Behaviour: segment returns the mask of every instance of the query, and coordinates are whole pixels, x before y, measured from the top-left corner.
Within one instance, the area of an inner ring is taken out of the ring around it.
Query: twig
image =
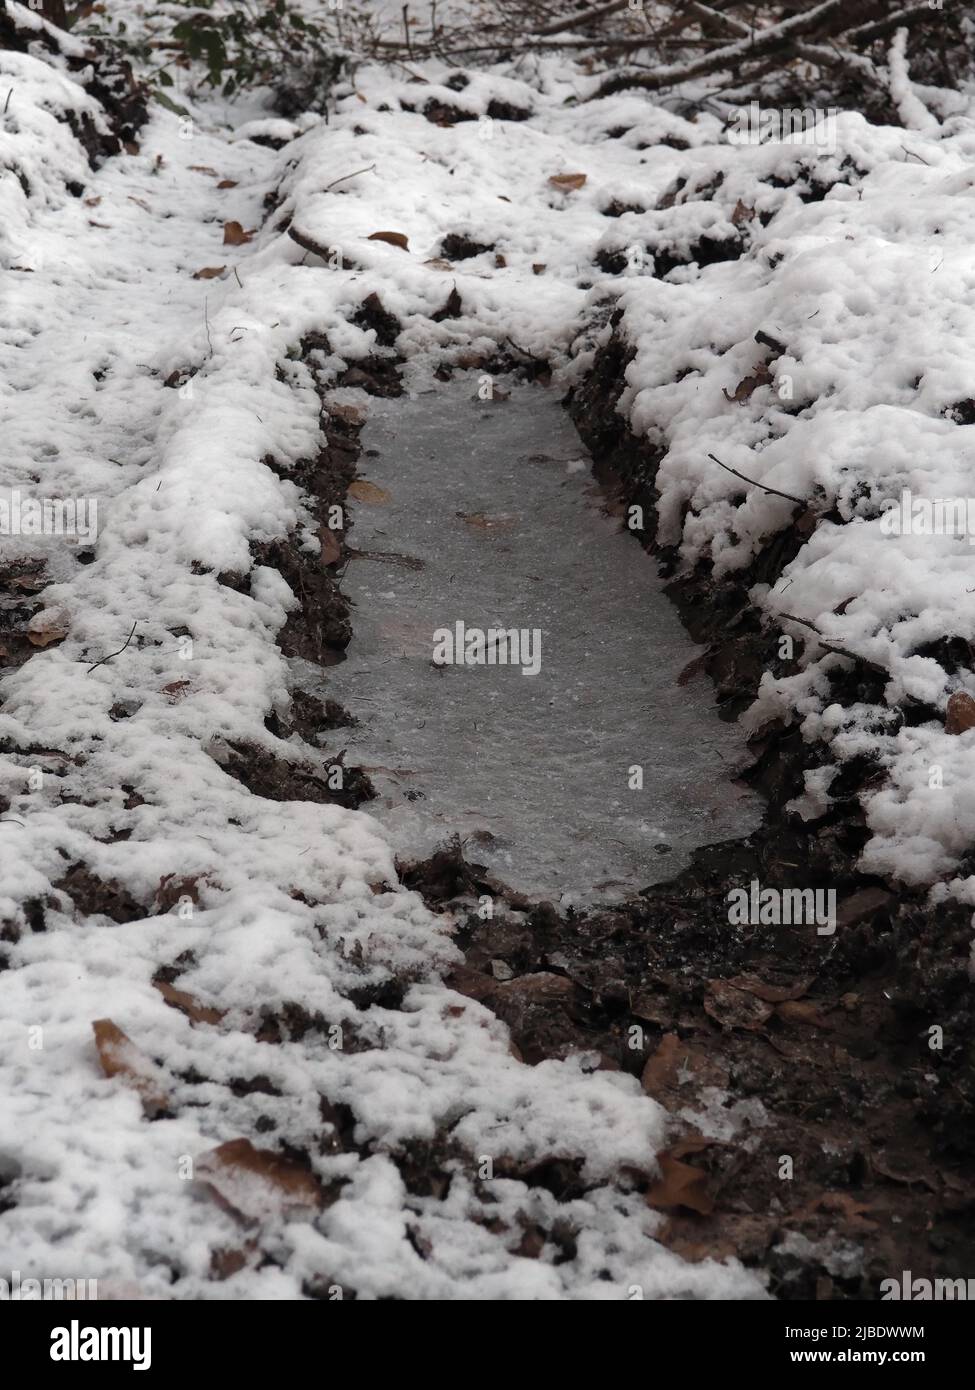
[[[95,669],[124,652],[130,643],[134,635],[139,620],[135,620],[129,634],[125,642],[122,647],[96,662],[88,668],[87,674],[89,674]]]
[[[213,349],[208,316],[208,296],[205,296],[204,305],[204,312],[205,326],[210,354],[212,357]]]
[[[293,225],[288,228],[288,235],[293,240],[304,250],[318,256],[322,259],[328,261],[332,253],[331,248],[325,246],[306,234],[298,230]]]
[[[374,171],[376,167],[375,163],[366,168],[355,171],[348,175],[342,176],[326,186],[322,191],[327,192],[329,191],[340,183],[364,173]]]
[[[777,616],[793,622],[812,631],[816,636],[821,646],[828,652],[862,664],[874,671],[889,677],[891,673],[888,668],[871,659],[837,646],[824,637],[812,622],[794,615],[786,613],[781,613]]]
[[[13,86],[8,91],[8,92],[4,106],[4,116],[7,113],[10,103],[13,91]]]
[[[770,495],[776,495],[805,507],[809,504],[804,500],[793,495],[770,487],[754,479],[748,477],[737,470],[721,462],[713,453],[708,453],[708,457],[724,469],[747,483],[758,486]]]

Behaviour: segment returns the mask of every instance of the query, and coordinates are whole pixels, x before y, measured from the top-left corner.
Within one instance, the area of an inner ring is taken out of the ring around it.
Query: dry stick
[[[531,38],[551,36],[612,15],[628,8],[629,0],[613,0],[613,2],[574,13],[544,27],[534,30],[530,36]]]
[[[819,5],[784,22],[749,36],[686,64],[663,67],[650,74],[622,72],[601,82],[589,99],[604,97],[632,87],[654,90],[722,70],[736,69],[740,63],[790,49],[794,40],[810,33],[841,33],[850,28],[848,12],[849,0],[823,0]]]
[[[288,229],[288,236],[307,252],[317,255],[327,262],[331,254],[331,248],[325,246],[304,233],[291,226]]]
[[[708,457],[724,469],[747,483],[758,486],[769,494],[776,495],[805,507],[809,504],[803,499],[798,498],[791,494],[769,487],[763,483],[748,477],[737,470],[721,462],[713,453],[708,453]]]
[[[328,192],[340,183],[364,173],[374,171],[376,167],[375,163],[372,165],[341,177],[329,184],[321,191]]]
[[[871,659],[837,646],[824,637],[812,622],[794,615],[780,612],[779,617],[792,621],[812,631],[816,636],[820,644],[826,651],[863,664],[870,669],[889,677],[891,673],[888,668]]]
[[[96,662],[88,668],[87,674],[89,674],[95,669],[112,659],[126,650],[134,635],[138,621],[137,619],[133,624],[129,634],[125,642],[121,648]]]

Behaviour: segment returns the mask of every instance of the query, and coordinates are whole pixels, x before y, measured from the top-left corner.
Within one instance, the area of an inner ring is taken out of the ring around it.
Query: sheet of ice
[[[453,831],[474,838],[469,853],[523,891],[576,901],[616,898],[674,874],[696,846],[747,833],[761,815],[758,801],[731,778],[745,751],[740,732],[719,719],[706,681],[677,686],[678,675],[700,650],[687,637],[645,553],[604,509],[604,497],[590,476],[588,456],[553,391],[505,383],[495,399],[478,399],[478,376],[470,375],[411,400],[370,402],[359,471],[390,496],[387,503],[354,502],[353,558],[342,586],[354,603],[354,639],[345,662],[327,673],[326,689],[361,721],[348,738],[349,760],[368,766],[382,798],[368,807],[392,828],[400,854],[426,853]],[[537,674],[511,664],[433,666],[435,630],[469,628],[540,632]]]

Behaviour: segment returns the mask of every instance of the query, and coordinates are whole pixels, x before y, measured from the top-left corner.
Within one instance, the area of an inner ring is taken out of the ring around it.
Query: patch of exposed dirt
[[[324,804],[337,804],[353,810],[377,795],[369,778],[361,768],[344,766],[344,751],[318,764],[307,761],[286,759],[256,745],[226,743],[214,755],[223,770],[240,782],[253,794],[274,801],[304,800]]]

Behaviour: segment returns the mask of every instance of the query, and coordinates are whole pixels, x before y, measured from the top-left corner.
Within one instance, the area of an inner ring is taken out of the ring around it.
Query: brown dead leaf
[[[255,234],[254,230],[246,232],[239,221],[229,221],[224,224],[223,244],[237,246],[243,245],[251,241]]]
[[[34,647],[43,648],[63,640],[68,634],[68,626],[64,615],[56,611],[44,610],[33,617],[28,625],[26,636]]]
[[[381,241],[406,251],[409,251],[408,239],[404,234],[393,231],[379,231],[369,235],[368,239],[374,241]]]
[[[728,401],[739,403],[749,399],[756,389],[762,386],[767,385],[773,380],[773,376],[767,364],[761,362],[755,369],[754,374],[740,381],[733,394],[729,394],[726,388],[722,388],[723,393]]]
[[[656,1208],[684,1207],[701,1215],[709,1215],[714,1208],[714,1203],[707,1189],[707,1174],[701,1170],[684,1163],[665,1152],[659,1154],[660,1178],[648,1190],[645,1198],[647,1205]]]
[[[227,267],[226,266],[206,267],[194,273],[193,279],[212,279],[217,278],[225,273]]]
[[[735,226],[739,226],[744,222],[751,220],[755,215],[755,209],[747,206],[739,199],[736,204],[731,216],[731,221]]]
[[[162,687],[162,693],[166,693],[170,698],[170,703],[176,703],[184,696],[191,686],[191,681],[187,679],[173,681]]]
[[[362,424],[364,417],[363,412],[355,406],[349,404],[331,403],[328,408],[328,414],[346,424],[356,426]]]
[[[856,1201],[849,1193],[839,1192],[824,1192],[794,1213],[790,1214],[790,1222],[804,1219],[821,1212],[839,1217],[845,1226],[856,1231],[876,1229],[878,1222],[866,1218],[864,1214],[873,1210],[872,1206]]]
[[[131,201],[139,206],[144,210],[151,213],[153,208],[144,200],[134,195],[127,195],[128,200]]]
[[[666,1107],[673,1109],[686,1101],[692,1092],[708,1086],[726,1086],[729,1074],[712,1055],[682,1040],[675,1033],[667,1033],[663,1037],[656,1051],[646,1062],[641,1078],[644,1091]],[[676,1157],[682,1156],[676,1147],[670,1151]]]
[[[545,263],[533,263],[531,268],[534,275],[541,275],[545,271],[547,267]]]
[[[212,1251],[209,1272],[211,1280],[221,1282],[238,1273],[258,1257],[259,1248],[256,1241],[247,1241],[240,1249],[226,1248],[219,1248]]]
[[[975,727],[975,700],[967,692],[957,691],[950,696],[947,703],[945,726],[945,732],[952,735],[959,735]]]
[[[209,166],[196,165],[192,165],[188,167],[192,171],[197,172],[214,177],[218,177],[217,171],[213,168]]]
[[[217,189],[223,190],[233,188],[238,186],[238,181],[230,179],[222,179],[217,184]]]
[[[93,196],[88,198],[84,199],[84,205],[91,208],[99,206],[102,200],[101,196]]]
[[[319,535],[321,547],[321,559],[323,565],[328,566],[339,562],[342,556],[341,545],[333,530],[322,525],[319,529]]]
[[[200,1004],[192,995],[169,984],[162,981],[154,981],[154,986],[167,1004],[181,1012],[192,1021],[198,1023],[219,1024],[225,1016],[223,1011]]]
[[[811,1001],[795,1000],[787,1000],[778,1004],[775,1011],[777,1016],[787,1022],[819,1028],[825,1030],[831,1029],[833,1025],[823,1017],[815,1003]]]
[[[317,1178],[309,1170],[272,1150],[257,1148],[245,1137],[223,1143],[200,1157],[195,1166],[197,1178],[203,1181],[213,1197],[222,1208],[249,1224],[266,1218],[279,1219],[288,1214],[319,1210],[323,1204],[323,1193]]]
[[[584,173],[563,173],[550,176],[548,181],[551,186],[563,192],[578,190],[586,184],[588,176]]]
[[[747,992],[768,1003],[776,1004],[801,998],[808,990],[813,982],[813,977],[806,977],[789,986],[773,985],[752,974],[742,974],[728,979],[727,983]]]
[[[712,654],[710,648],[690,661],[680,672],[677,679],[677,684],[682,687],[686,685],[697,675],[705,670],[706,664]]]
[[[390,492],[363,478],[357,478],[349,485],[348,495],[359,501],[373,505],[384,505],[391,500]]]
[[[704,1011],[724,1028],[738,1028],[754,1031],[760,1029],[773,1013],[772,1006],[759,999],[753,994],[737,988],[727,980],[715,979],[708,981],[703,1003]]]
[[[157,1067],[146,1057],[117,1025],[109,1019],[101,1019],[92,1023],[99,1058],[105,1077],[117,1078],[139,1094],[145,1114],[150,1118],[168,1109],[168,1102]]]

